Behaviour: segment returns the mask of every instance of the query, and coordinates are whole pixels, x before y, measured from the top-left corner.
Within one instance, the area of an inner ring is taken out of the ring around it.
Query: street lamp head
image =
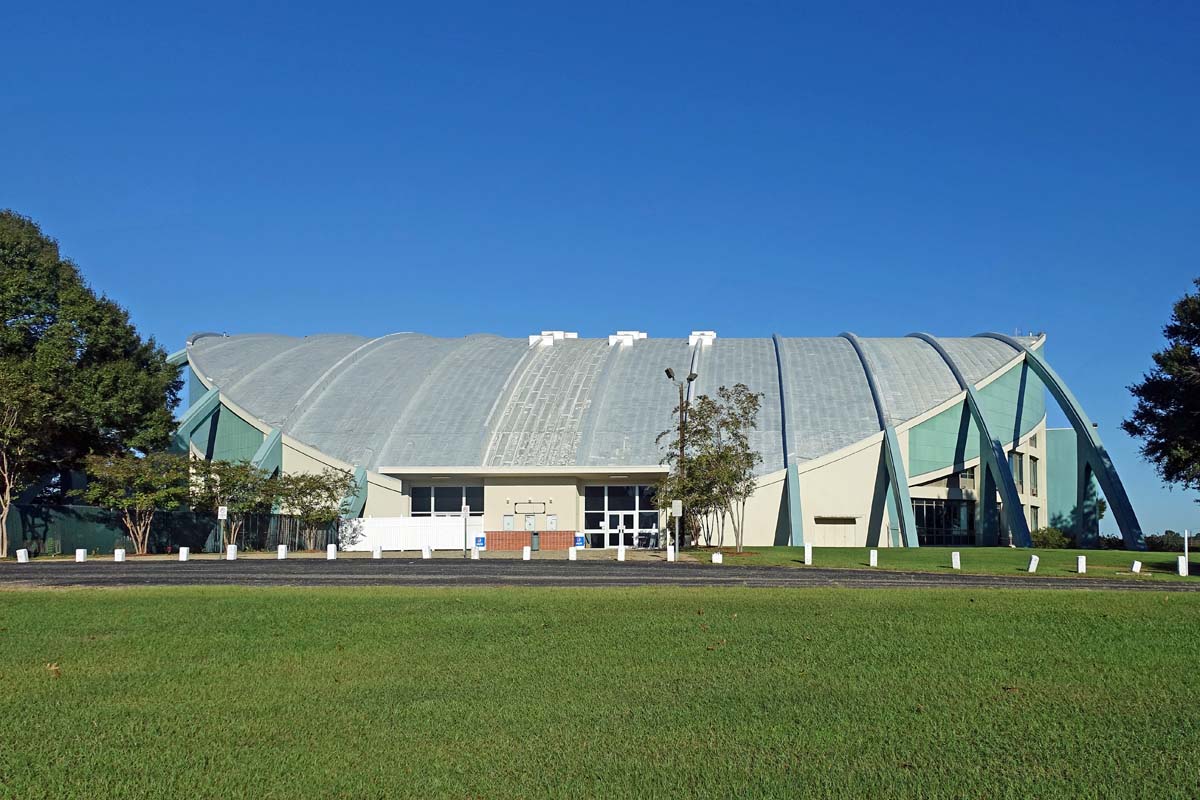
[[[675,380],[675,375],[672,368],[666,368],[665,371],[666,376],[671,380]]]
[[[698,376],[694,371],[688,375],[686,379],[688,383],[690,383],[696,380]]]

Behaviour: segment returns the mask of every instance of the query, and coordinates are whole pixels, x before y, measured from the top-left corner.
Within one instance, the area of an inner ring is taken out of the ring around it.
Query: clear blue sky
[[[594,336],[629,327],[668,337],[707,327],[724,336],[938,333],[1046,330],[1049,356],[1097,420],[1147,529],[1200,527],[1190,493],[1165,491],[1117,426],[1132,406],[1126,389],[1147,367],[1172,303],[1200,272],[1200,5],[1193,3],[949,4],[900,9],[897,4],[596,4],[364,4],[155,4],[90,3],[73,8],[41,1],[7,6],[0,32],[0,204],[36,218],[100,289],[129,307],[139,327],[173,350],[194,330],[461,334],[484,331],[517,336],[552,327]]]

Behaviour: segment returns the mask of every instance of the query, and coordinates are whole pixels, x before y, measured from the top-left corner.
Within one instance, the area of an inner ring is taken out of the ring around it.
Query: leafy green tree
[[[703,394],[687,404],[682,466],[680,462],[680,433],[678,427],[661,432],[656,441],[661,445],[665,442],[666,452],[661,462],[671,467],[670,473],[660,489],[659,496],[667,500],[682,499],[690,529],[701,533],[707,545],[723,546],[727,524],[732,523],[738,552],[742,549],[744,538],[745,505],[755,488],[754,469],[763,461],[750,442],[763,394],[751,392],[743,383],[730,388],[719,387],[716,399]]]
[[[248,461],[235,461],[215,460],[211,462],[193,461],[192,488],[193,507],[206,513],[216,514],[220,506],[226,506],[228,514],[228,524],[222,527],[222,545],[237,544],[248,514],[268,513],[280,499],[281,481]]]
[[[300,526],[306,549],[316,549],[316,540],[320,531],[338,520],[348,509],[349,499],[355,493],[356,485],[354,476],[346,471],[328,468],[320,473],[295,473],[282,476],[279,480],[279,501],[283,511],[296,517]]]
[[[7,555],[7,520],[12,504],[21,493],[45,477],[78,467],[88,454],[110,455],[134,449],[144,452],[166,447],[174,426],[173,411],[179,400],[178,368],[167,363],[167,354],[152,339],[142,340],[123,308],[90,289],[75,265],[61,257],[56,243],[44,234],[34,222],[11,211],[0,211],[0,374],[0,557]]]
[[[189,462],[185,456],[161,452],[140,457],[130,453],[107,456],[95,455],[87,457],[85,464],[88,480],[87,487],[79,493],[90,504],[119,512],[137,553],[141,555],[148,553],[151,526],[157,512],[174,510],[186,502],[189,495]]]
[[[1140,452],[1154,467],[1164,481],[1195,490],[1200,488],[1200,292],[1187,294],[1176,303],[1170,321],[1163,329],[1167,345],[1152,356],[1154,365],[1139,384],[1129,387],[1137,403],[1131,417],[1121,424],[1129,435],[1141,440]],[[1200,278],[1193,282],[1200,290]]]

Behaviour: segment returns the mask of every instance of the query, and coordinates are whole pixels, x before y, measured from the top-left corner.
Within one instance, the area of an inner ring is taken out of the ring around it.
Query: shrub
[[[1058,528],[1052,527],[1043,527],[1031,532],[1032,545],[1037,548],[1064,549],[1072,546],[1073,542],[1070,536]]]

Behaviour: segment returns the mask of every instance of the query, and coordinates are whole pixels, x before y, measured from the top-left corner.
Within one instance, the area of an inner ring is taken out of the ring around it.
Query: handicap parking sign
[[[485,547],[485,536],[476,536],[475,539],[475,547],[482,549]]]
[[[577,547],[585,547],[585,540],[583,535],[576,535],[574,538],[574,545]]]

